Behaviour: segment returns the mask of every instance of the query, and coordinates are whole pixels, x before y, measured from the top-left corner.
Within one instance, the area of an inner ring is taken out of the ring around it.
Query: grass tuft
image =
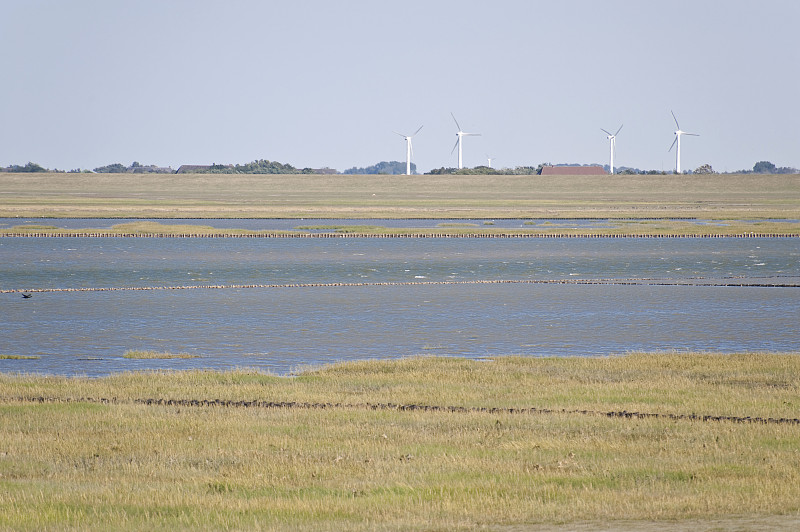
[[[199,355],[194,355],[187,353],[180,353],[176,354],[164,352],[133,350],[128,350],[123,356],[123,358],[134,359],[184,359],[199,358]]]

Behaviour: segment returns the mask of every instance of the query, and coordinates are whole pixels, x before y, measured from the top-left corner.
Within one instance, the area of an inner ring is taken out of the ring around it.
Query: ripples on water
[[[316,287],[99,292],[44,292],[24,301],[18,293],[0,294],[5,322],[0,333],[0,354],[40,356],[37,361],[0,360],[0,370],[97,375],[132,369],[257,367],[284,374],[295,367],[351,359],[386,358],[420,354],[477,357],[508,354],[543,355],[588,355],[622,353],[631,350],[800,350],[795,322],[800,310],[800,288],[697,286],[537,285],[424,285]],[[236,239],[0,238],[0,289],[19,289],[323,283],[358,283],[503,280],[657,279],[683,282],[691,279],[796,282],[800,277],[799,239]],[[128,360],[120,357],[129,349],[193,353],[202,358],[174,360]]]

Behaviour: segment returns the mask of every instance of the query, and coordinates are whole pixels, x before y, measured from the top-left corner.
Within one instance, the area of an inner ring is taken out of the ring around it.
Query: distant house
[[[541,175],[572,176],[608,175],[608,172],[601,166],[596,165],[592,166],[544,166],[542,169]]]

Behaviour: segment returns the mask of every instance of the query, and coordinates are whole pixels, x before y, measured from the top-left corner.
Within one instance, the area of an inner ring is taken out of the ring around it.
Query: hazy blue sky
[[[62,169],[91,168],[115,162],[167,165],[247,162],[264,158],[303,167],[346,168],[405,158],[405,142],[392,131],[411,133],[424,124],[413,145],[419,172],[456,164],[454,113],[464,130],[483,135],[464,139],[464,165],[486,164],[486,153],[496,158],[495,166],[536,165],[543,162],[608,163],[608,141],[599,128],[614,130],[625,123],[617,141],[616,164],[657,170],[674,168],[672,109],[684,130],[702,135],[682,139],[682,167],[692,169],[709,162],[718,172],[749,168],[759,159],[800,168],[800,1],[796,0],[395,0],[227,0],[0,0],[0,166],[33,162]]]

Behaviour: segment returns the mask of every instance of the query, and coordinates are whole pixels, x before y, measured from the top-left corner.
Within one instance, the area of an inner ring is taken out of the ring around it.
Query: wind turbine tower
[[[674,112],[671,111],[672,115],[678,129],[674,132],[676,137],[671,146],[669,151],[677,145],[676,156],[676,173],[681,175],[681,161],[680,157],[681,153],[681,135],[695,136],[699,136],[698,134],[690,133],[685,132],[681,130],[676,117],[675,118]]]
[[[406,175],[411,175],[411,160],[413,153],[413,151],[411,139],[419,133],[419,131],[425,126],[421,126],[414,134],[410,136],[395,132],[406,140],[407,147],[406,162]]]
[[[609,173],[613,175],[614,173],[614,158],[616,147],[616,137],[622,128],[622,124],[619,129],[613,134],[606,130],[601,128],[601,131],[605,132],[608,135],[607,138],[610,144],[610,161],[609,165],[610,171]]]
[[[482,134],[476,133],[467,133],[462,130],[455,117],[451,111],[451,115],[458,128],[457,137],[456,143],[451,151],[451,155],[456,148],[458,148],[458,168],[459,170],[463,168],[463,159],[462,140],[464,136],[479,136]]]

